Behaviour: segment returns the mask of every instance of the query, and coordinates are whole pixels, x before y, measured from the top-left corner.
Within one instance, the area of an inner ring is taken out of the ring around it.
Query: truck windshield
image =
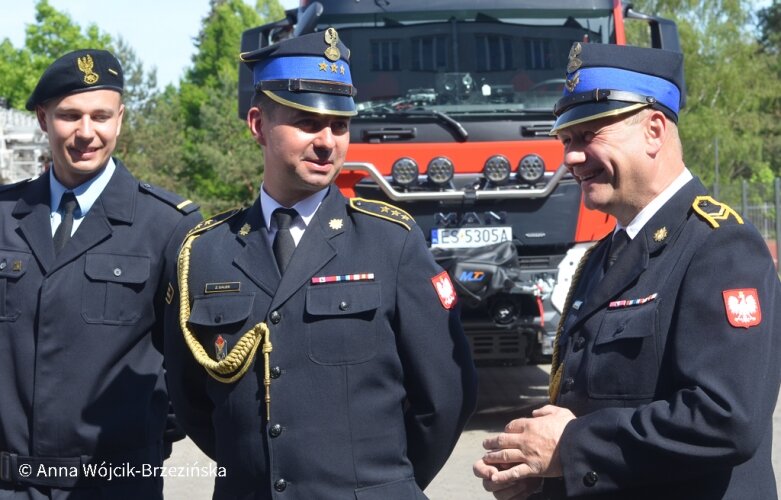
[[[355,49],[350,56],[353,81],[358,90],[357,101],[360,116],[427,109],[450,115],[463,114],[551,112],[553,105],[562,93],[568,53],[573,42],[609,43],[615,40],[613,12],[608,10],[577,11],[578,17],[557,15],[554,11],[501,11],[500,15],[489,11],[438,12],[439,18],[426,17],[425,11],[406,15],[389,13],[351,23],[333,22],[344,42]]]

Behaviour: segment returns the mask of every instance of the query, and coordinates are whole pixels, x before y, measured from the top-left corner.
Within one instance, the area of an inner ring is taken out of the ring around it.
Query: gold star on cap
[[[328,65],[326,62],[320,62],[319,65],[319,70],[322,71],[327,71]]]
[[[668,231],[666,227],[663,227],[659,229],[654,233],[653,238],[655,242],[660,242],[665,240],[668,235]]]
[[[343,225],[343,221],[342,219],[338,219],[334,218],[336,219],[331,219],[329,222],[329,227],[333,230],[337,230],[342,229]]]
[[[250,225],[247,223],[245,223],[241,228],[238,235],[245,236],[250,233]]]

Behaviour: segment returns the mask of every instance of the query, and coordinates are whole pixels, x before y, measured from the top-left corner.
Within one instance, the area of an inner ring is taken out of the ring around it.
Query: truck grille
[[[465,332],[471,347],[474,361],[510,361],[525,362],[527,355],[527,337],[517,330],[508,330],[504,332],[497,332],[495,329],[482,331],[478,330],[466,330]]]

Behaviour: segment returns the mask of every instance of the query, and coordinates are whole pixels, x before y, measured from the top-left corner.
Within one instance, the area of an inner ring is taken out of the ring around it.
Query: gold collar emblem
[[[99,79],[99,75],[93,71],[94,66],[94,62],[91,56],[88,54],[83,57],[77,58],[77,62],[79,70],[85,74],[83,80],[85,84],[92,85],[97,83]]]
[[[666,227],[663,227],[659,229],[654,233],[653,238],[655,242],[660,242],[664,241],[667,237],[668,235],[668,231]]]
[[[329,46],[324,53],[325,57],[332,61],[336,61],[340,58],[341,54],[339,49],[337,48],[337,44],[339,40],[339,36],[336,30],[331,27],[326,30],[324,36],[325,41]]]
[[[329,227],[333,230],[338,230],[342,229],[343,225],[343,221],[342,219],[338,219],[334,218],[336,219],[331,219],[329,222]]]
[[[239,235],[244,236],[248,235],[250,231],[250,225],[247,223],[245,223],[241,228],[239,232]]]

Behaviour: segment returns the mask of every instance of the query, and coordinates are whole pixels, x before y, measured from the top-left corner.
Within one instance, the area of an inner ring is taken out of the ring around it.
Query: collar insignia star
[[[653,238],[655,242],[660,242],[664,241],[667,237],[668,235],[668,231],[666,227],[663,227],[659,229],[654,233]]]
[[[241,228],[239,232],[239,235],[244,236],[248,235],[250,231],[250,225],[247,223],[245,223]]]
[[[331,219],[329,222],[329,227],[333,230],[338,230],[342,229],[343,225],[343,221],[342,219],[338,219],[334,218],[336,219]]]

